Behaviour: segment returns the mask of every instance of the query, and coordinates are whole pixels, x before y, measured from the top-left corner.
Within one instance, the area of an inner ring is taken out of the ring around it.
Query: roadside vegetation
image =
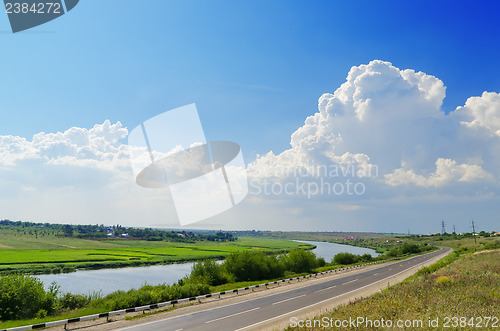
[[[50,320],[61,319],[139,306],[232,289],[253,284],[321,271],[334,269],[353,264],[385,259],[390,256],[385,255],[374,258],[368,254],[360,256],[347,253],[339,253],[328,263],[322,258],[318,258],[313,252],[298,248],[279,254],[260,251],[234,251],[221,263],[213,259],[205,259],[195,263],[190,274],[172,285],[145,285],[140,288],[127,291],[118,291],[105,296],[97,294],[85,295],[66,293],[59,293],[57,284],[53,284],[49,290],[44,290],[43,284],[34,276],[15,274],[0,276],[0,320],[11,322],[0,323],[0,328],[9,326],[40,323]],[[408,245],[397,248],[399,256],[430,250],[432,246]],[[25,320],[33,317],[35,320]]]
[[[4,321],[34,318],[38,318],[37,323],[49,316],[54,316],[60,318],[69,314],[73,315],[78,311],[82,314],[110,311],[167,301],[210,293],[214,286],[233,282],[259,280],[269,277],[281,277],[287,273],[302,272],[309,272],[325,262],[321,259],[317,259],[313,252],[300,249],[295,249],[286,254],[276,255],[268,255],[263,252],[234,252],[221,264],[213,260],[206,260],[195,263],[191,274],[172,285],[145,285],[140,288],[127,291],[118,291],[102,297],[96,294],[90,295],[84,295],[65,293],[59,295],[57,285],[53,284],[49,290],[45,290],[42,282],[34,276],[17,274],[4,275],[0,277],[0,320]],[[2,322],[0,327],[6,327]]]
[[[35,241],[29,233],[18,238],[16,244],[12,239],[12,233],[0,230],[0,252],[5,254],[0,254],[0,270],[7,268],[9,272],[0,277],[0,321],[0,329],[22,325],[33,324],[167,301],[248,286],[255,284],[353,265],[422,253],[436,249],[435,243],[442,245],[448,242],[437,238],[403,238],[376,236],[363,239],[363,245],[378,245],[384,253],[376,257],[346,253],[337,254],[329,263],[308,250],[313,246],[296,242],[256,237],[241,237],[233,241],[183,243],[122,239],[93,240],[70,237],[45,235]],[[95,293],[87,295],[60,293],[55,283],[47,291],[35,276],[25,275],[8,268],[26,266],[26,270],[36,270],[36,264],[66,268],[72,265],[57,259],[69,256],[78,263],[74,265],[80,267],[87,263],[101,263],[107,267],[130,263],[155,263],[168,261],[199,260],[194,264],[191,274],[171,285],[148,285],[127,291],[118,291],[105,296]],[[454,259],[475,249],[500,247],[500,242],[482,236],[476,245],[470,246],[470,238],[448,241],[455,246]],[[453,260],[447,260],[421,272],[419,276],[429,275]],[[105,261],[89,262],[84,258],[103,256]],[[215,261],[223,257],[227,258],[222,263]],[[12,265],[1,260],[11,259]],[[37,245],[45,249],[33,250]],[[49,256],[53,261],[44,261]],[[16,250],[10,249],[17,244]],[[448,282],[441,277],[443,283]]]
[[[500,304],[500,249],[489,250],[473,253],[467,250],[455,251],[435,264],[426,268],[421,269],[417,274],[402,282],[372,296],[336,308],[331,311],[310,320],[342,321],[351,319],[356,320],[359,316],[372,321],[384,319],[393,321],[422,321],[422,326],[418,326],[418,322],[403,329],[407,330],[440,329],[460,330],[478,327],[491,330],[494,319],[489,319],[489,325],[485,325],[489,317],[499,318]],[[383,328],[363,324],[357,327],[347,325],[343,330],[378,330]],[[330,330],[330,327],[307,327],[306,320],[303,327],[286,328],[289,330]],[[429,320],[437,321],[438,327],[429,327]],[[500,246],[500,241],[492,242],[495,247]]]

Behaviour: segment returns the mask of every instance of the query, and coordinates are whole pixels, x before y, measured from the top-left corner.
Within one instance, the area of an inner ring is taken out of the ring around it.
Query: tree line
[[[127,236],[128,238],[155,241],[185,242],[186,243],[200,241],[209,241],[216,242],[234,241],[238,238],[230,233],[221,231],[210,233],[195,233],[191,231],[168,231],[159,229],[147,228],[140,228],[124,227],[120,225],[107,226],[103,225],[80,225],[62,224],[40,223],[27,222],[4,220],[0,220],[0,229],[10,229],[16,231],[18,234],[38,236],[52,235],[88,239],[103,239]]]

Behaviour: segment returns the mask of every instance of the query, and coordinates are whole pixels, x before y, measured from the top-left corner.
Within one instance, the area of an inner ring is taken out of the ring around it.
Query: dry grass
[[[404,328],[407,330],[442,329],[444,317],[466,317],[468,322],[471,317],[486,316],[493,316],[500,317],[500,250],[496,250],[464,255],[454,262],[432,273],[421,273],[412,277],[406,281],[372,296],[347,305],[341,306],[314,319],[319,320],[325,317],[335,320],[345,320],[351,318],[363,317],[373,320],[388,319],[395,322],[399,320],[422,320],[424,327],[412,328]],[[439,317],[440,328],[428,328],[429,319],[434,320]],[[311,330],[322,329],[327,330],[331,328],[297,328],[288,328],[287,330]],[[384,330],[384,328],[367,328],[363,326],[361,329],[372,330]],[[450,330],[459,329],[472,329],[471,325],[464,328],[445,328]],[[357,330],[360,328],[348,327],[341,330]]]

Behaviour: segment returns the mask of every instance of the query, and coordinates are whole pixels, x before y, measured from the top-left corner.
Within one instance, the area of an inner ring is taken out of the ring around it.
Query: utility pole
[[[475,228],[475,224],[473,220],[470,222],[472,222],[473,234],[475,242],[475,246],[477,244],[476,239]]]
[[[453,234],[456,234],[456,227],[457,226],[453,225]]]
[[[410,236],[410,229],[408,227],[408,236]]]
[[[443,235],[446,233],[445,224],[444,220],[442,220],[441,224],[442,228],[441,233]]]

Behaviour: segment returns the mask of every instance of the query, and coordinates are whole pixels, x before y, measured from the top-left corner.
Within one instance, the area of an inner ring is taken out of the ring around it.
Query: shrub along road
[[[451,248],[443,248],[437,251],[396,262],[382,265],[368,270],[333,278],[328,277],[321,281],[308,283],[303,286],[288,290],[234,303],[226,304],[218,307],[208,308],[200,306],[192,312],[151,322],[140,321],[139,324],[126,327],[120,330],[133,330],[137,331],[154,329],[169,330],[253,330],[261,330],[278,326],[288,326],[288,322],[291,317],[303,318],[304,314],[315,313],[321,307],[332,307],[361,296],[367,296],[391,284],[398,282],[412,274],[419,268],[432,263],[450,252]],[[106,325],[115,329],[117,325]]]

